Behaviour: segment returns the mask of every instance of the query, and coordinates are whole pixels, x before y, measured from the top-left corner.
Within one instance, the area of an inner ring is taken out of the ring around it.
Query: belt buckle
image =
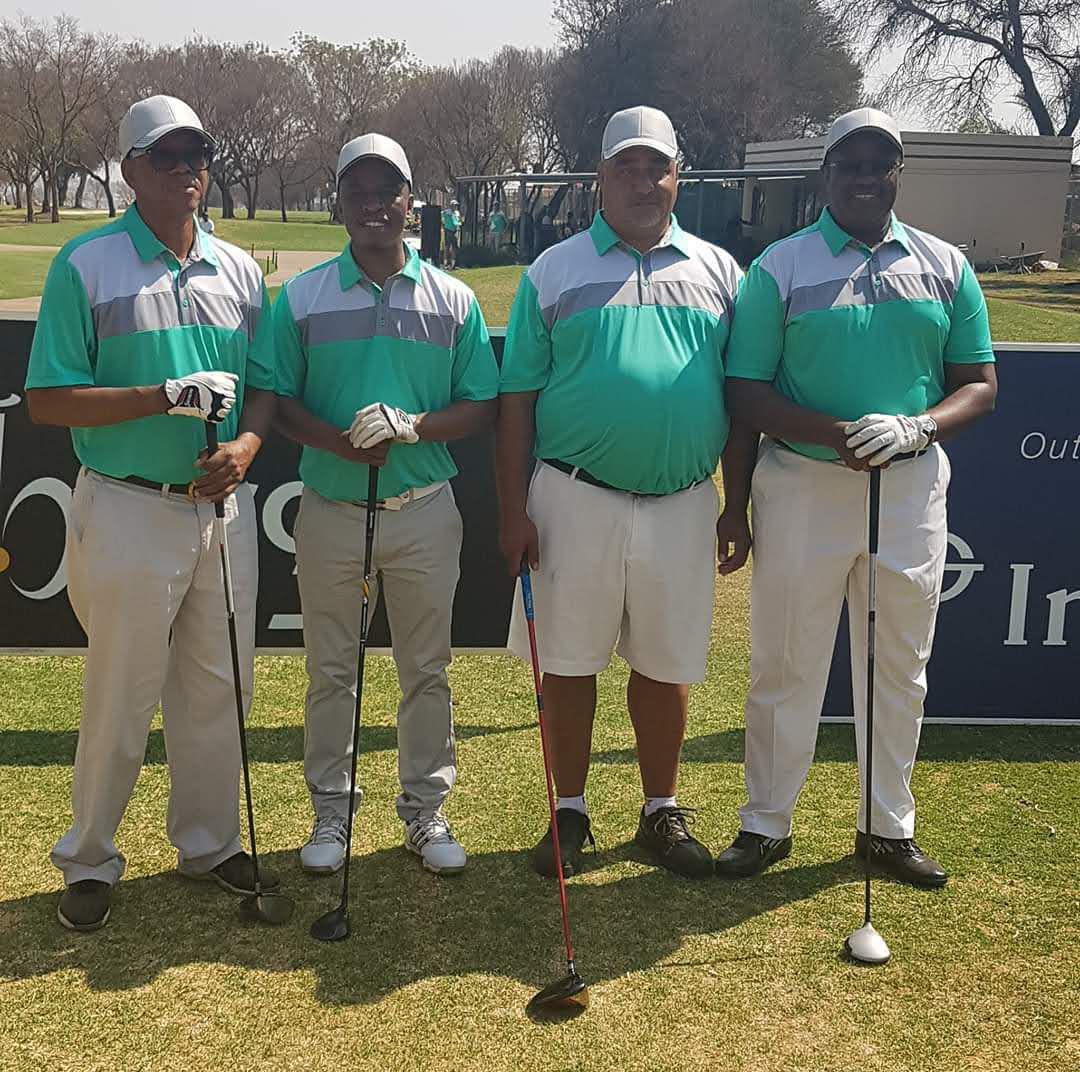
[[[193,479],[187,486],[185,494],[188,501],[192,503],[196,502],[195,482]]]

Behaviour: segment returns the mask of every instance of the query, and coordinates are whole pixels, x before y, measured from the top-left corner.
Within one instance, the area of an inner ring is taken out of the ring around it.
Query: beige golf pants
[[[66,559],[70,602],[88,637],[82,714],[74,769],[72,826],[54,847],[51,858],[68,884],[89,878],[114,883],[122,876],[126,861],[113,841],[143,763],[150,722],[161,703],[171,784],[166,830],[186,871],[205,872],[240,850],[238,801],[240,752],[220,556],[213,536],[213,506],[115,481],[83,468],[77,480],[69,517]],[[257,566],[256,525],[251,488],[244,484],[225,504],[234,589],[245,714],[252,694]]]
[[[754,560],[751,588],[751,683],[746,705],[746,782],[749,800],[740,811],[742,829],[776,839],[790,835],[794,807],[813,759],[819,721],[842,604],[848,600],[856,737],[860,773],[864,768],[868,575],[868,474],[799,455],[765,439],[752,481]],[[926,682],[946,553],[946,494],[951,468],[943,450],[936,446],[919,458],[897,462],[882,472],[877,587],[873,834],[891,838],[914,836],[916,806],[909,786],[919,742]],[[865,799],[860,802],[858,829],[866,831]]]
[[[381,590],[385,601],[402,698],[397,713],[398,763],[401,792],[397,799],[397,813],[405,821],[437,812],[453,786],[456,770],[451,698],[446,671],[451,659],[451,623],[453,602],[459,575],[462,523],[449,483],[440,490],[399,509],[378,511],[370,610],[372,615]],[[360,505],[331,501],[305,487],[295,527],[297,569],[309,679],[305,713],[305,775],[316,814],[347,815],[355,701],[365,534],[365,508]]]

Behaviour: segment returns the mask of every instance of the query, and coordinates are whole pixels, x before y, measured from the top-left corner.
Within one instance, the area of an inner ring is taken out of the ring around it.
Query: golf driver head
[[[854,960],[867,965],[882,965],[888,962],[891,956],[890,950],[884,940],[871,923],[866,923],[847,938],[845,942],[845,949],[848,955]]]
[[[311,925],[310,933],[313,938],[320,941],[329,942],[343,940],[349,936],[350,931],[348,914],[341,906],[317,918]]]
[[[529,1001],[526,1008],[529,1013],[549,1013],[564,1010],[584,1010],[589,1005],[589,994],[587,984],[577,973],[573,972],[540,990]]]
[[[291,919],[295,906],[292,899],[282,894],[270,893],[259,893],[245,897],[241,902],[239,911],[242,918],[248,921],[277,925],[284,924]]]

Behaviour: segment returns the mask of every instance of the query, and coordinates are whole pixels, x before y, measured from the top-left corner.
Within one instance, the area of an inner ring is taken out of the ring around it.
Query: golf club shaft
[[[868,580],[866,713],[865,803],[866,813],[864,923],[871,923],[871,874],[872,846],[873,732],[875,665],[876,599],[876,578],[879,532],[881,467],[871,467],[869,479],[869,537],[868,541],[869,557]]]
[[[369,479],[366,505],[365,534],[361,612],[357,662],[357,671],[349,796],[346,831],[345,864],[340,905],[342,911],[347,914],[348,906],[351,848],[354,815],[361,715],[363,681],[368,632],[370,601],[370,586],[377,512],[378,482],[378,467],[369,466]]]
[[[564,937],[569,973],[576,974],[574,953],[571,936],[565,880],[561,856],[556,814],[556,804],[548,739],[545,720],[542,684],[536,641],[533,598],[528,565],[523,565],[520,575],[522,596],[528,631],[531,661],[536,699],[549,807],[550,823],[556,867]]]
[[[221,562],[233,676],[233,680],[249,833],[249,842],[253,865],[255,896],[261,895],[261,883],[257,851],[253,804],[240,673],[235,615],[234,591],[228,549],[224,502],[219,501],[214,504],[215,514],[214,526],[216,531]],[[212,456],[218,449],[217,427],[214,423],[206,422],[206,439],[208,454]]]

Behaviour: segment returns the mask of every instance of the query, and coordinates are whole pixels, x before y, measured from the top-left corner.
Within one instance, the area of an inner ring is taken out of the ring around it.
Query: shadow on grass
[[[1080,727],[998,727],[944,726],[924,724],[919,753],[919,760],[940,762],[995,761],[1035,762],[1053,761],[1070,762],[1080,761]],[[688,738],[683,746],[682,761],[690,763],[742,763],[744,756],[744,731],[739,728]],[[828,724],[820,726],[815,755],[815,762],[854,762],[854,731],[851,725]],[[636,751],[629,748],[598,752],[593,757],[593,762],[605,764],[636,764]]]
[[[266,861],[280,872],[284,891],[297,899],[297,911],[287,926],[273,928],[239,922],[235,897],[169,873],[119,883],[109,926],[97,934],[79,935],[62,930],[56,918],[57,891],[0,903],[0,978],[27,979],[75,969],[93,991],[119,991],[142,987],[169,969],[211,962],[262,971],[308,971],[316,978],[315,997],[326,1005],[368,1004],[421,980],[479,973],[500,975],[537,990],[564,972],[556,886],[531,872],[525,851],[473,855],[467,873],[451,880],[428,875],[406,851],[394,847],[353,859],[350,939],[321,945],[307,934],[312,919],[336,903],[340,879],[313,879],[301,873],[294,853],[269,854]],[[778,868],[748,882],[688,881],[652,870],[599,886],[572,881],[569,894],[579,969],[591,985],[661,964],[677,952],[685,936],[723,932],[754,917],[814,896],[835,884],[858,881],[858,865],[846,858],[826,864]],[[605,862],[634,855],[628,845],[605,855]]]
[[[0,766],[67,766],[74,762],[78,731],[13,730],[0,730]],[[249,752],[252,762],[269,763],[286,763],[303,761],[304,726],[250,727],[247,733]],[[375,725],[361,727],[361,753],[370,753],[397,749],[397,732],[394,726]],[[509,733],[532,728],[533,722],[503,727],[455,724],[455,736],[459,740]],[[150,733],[144,761],[145,765],[160,765],[167,761],[162,729],[155,729]]]

